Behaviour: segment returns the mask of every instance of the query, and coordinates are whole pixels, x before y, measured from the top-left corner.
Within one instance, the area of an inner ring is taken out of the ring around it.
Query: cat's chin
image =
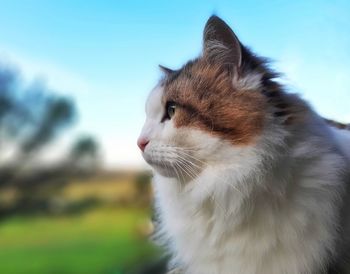
[[[191,175],[187,172],[182,171],[184,170],[174,168],[170,165],[165,166],[161,165],[154,165],[153,163],[152,167],[155,172],[164,177],[169,178],[175,179],[180,182],[183,183],[188,183],[197,177],[199,173],[195,175],[196,174]]]
[[[156,172],[162,176],[164,177],[173,178],[177,178],[177,174],[176,174],[175,170],[167,168],[160,166],[152,166],[155,171]]]
[[[162,161],[156,161],[144,155],[144,158],[148,164],[152,167],[155,172],[164,177],[171,178],[175,178],[184,183],[188,182],[196,178],[201,172],[201,170],[197,168],[193,167],[191,167],[191,171],[188,167],[182,165],[182,163],[173,163]]]
[[[162,176],[170,178],[177,178],[178,176],[175,169],[170,166],[172,166],[171,164],[167,164],[164,162],[156,162],[149,160],[151,159],[146,159],[146,156],[145,158],[146,162],[153,168],[153,170]]]
[[[179,173],[174,169],[170,167],[172,166],[160,164],[151,164],[151,166],[155,172],[164,177],[169,178],[174,178],[179,179]]]

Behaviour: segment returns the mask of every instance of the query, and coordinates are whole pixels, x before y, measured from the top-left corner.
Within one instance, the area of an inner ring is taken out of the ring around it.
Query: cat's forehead
[[[220,66],[212,63],[209,63],[206,59],[202,58],[198,58],[189,61],[179,69],[169,73],[163,82],[164,86],[168,86],[181,81],[188,81],[194,80],[192,81],[203,79],[209,79],[215,77],[219,73],[224,71],[222,69],[219,72]]]
[[[227,71],[223,70],[221,66],[209,63],[204,58],[197,58],[196,60],[190,61],[181,68],[168,75],[162,82],[162,86],[164,87],[164,97],[168,100],[180,101],[185,100],[187,101],[188,97],[195,96],[207,96],[214,95],[214,93],[210,94],[208,90],[216,90],[216,93],[224,92],[228,88],[232,87],[230,79]]]

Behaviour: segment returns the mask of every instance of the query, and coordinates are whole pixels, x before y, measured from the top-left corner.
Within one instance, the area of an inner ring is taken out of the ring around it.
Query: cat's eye
[[[176,108],[176,104],[173,102],[168,102],[166,105],[166,118],[170,119],[174,116]]]

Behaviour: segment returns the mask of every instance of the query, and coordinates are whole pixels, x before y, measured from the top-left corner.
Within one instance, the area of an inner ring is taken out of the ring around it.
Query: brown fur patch
[[[267,104],[266,98],[262,93],[258,92],[243,90],[235,90],[232,80],[233,78],[232,71],[228,70],[221,66],[210,63],[205,59],[201,58],[187,64],[179,71],[168,76],[164,83],[164,90],[163,103],[171,101],[177,104],[176,114],[173,118],[176,127],[191,127],[203,130],[213,135],[222,137],[234,144],[246,145],[252,142],[254,138],[260,134],[263,128]]]

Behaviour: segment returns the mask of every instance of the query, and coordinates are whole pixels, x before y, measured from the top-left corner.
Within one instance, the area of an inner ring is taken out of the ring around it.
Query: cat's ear
[[[242,63],[242,46],[240,42],[230,27],[221,19],[213,14],[208,20],[205,26],[203,36],[203,56],[209,60],[211,60],[215,62],[219,62],[226,65],[230,65],[239,68]]]
[[[171,69],[161,65],[159,65],[160,70],[166,75],[169,75],[175,72],[175,71]]]

